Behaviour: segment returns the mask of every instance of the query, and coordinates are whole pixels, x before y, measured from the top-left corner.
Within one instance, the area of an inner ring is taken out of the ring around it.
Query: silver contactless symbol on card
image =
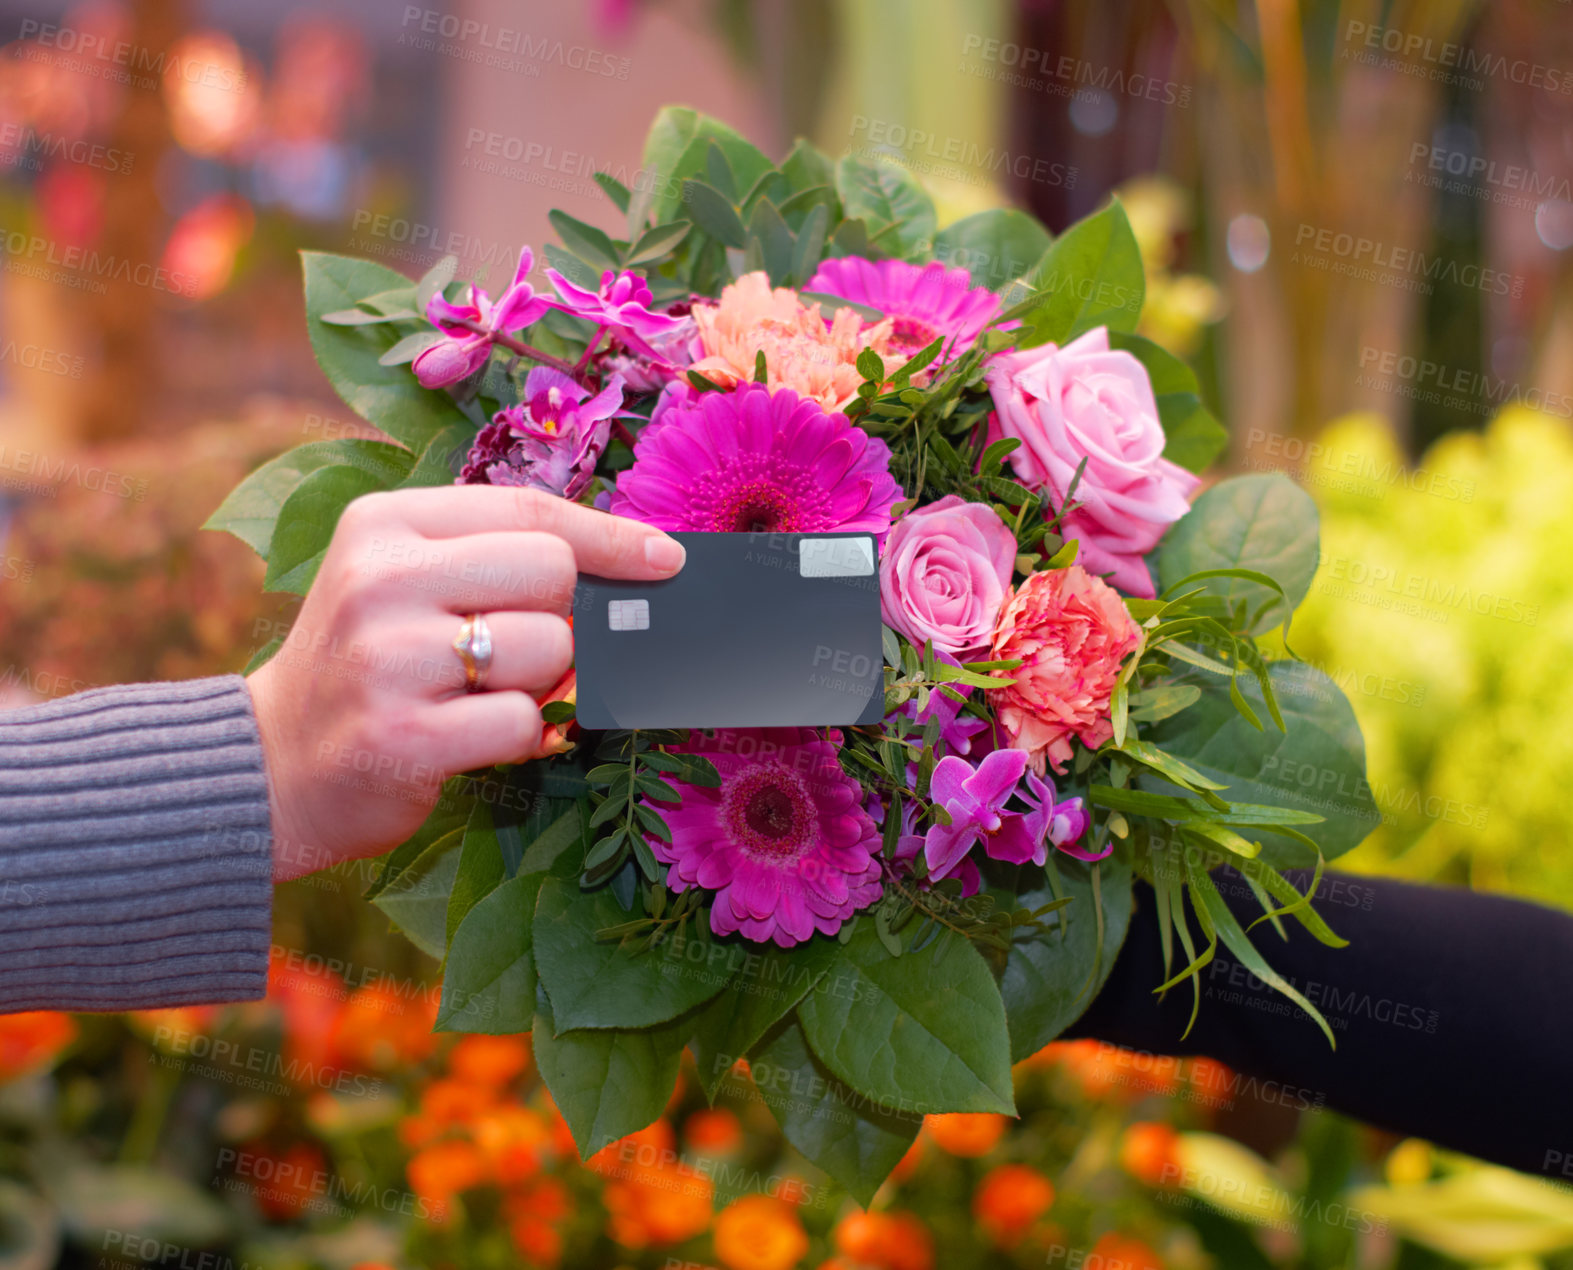
[[[634,599],[612,600],[608,602],[608,618],[609,630],[620,631],[648,630],[649,626],[649,603],[647,599]]]
[[[810,578],[871,576],[874,571],[873,542],[867,537],[847,537],[843,538],[803,539],[800,544],[799,555],[800,576]]]

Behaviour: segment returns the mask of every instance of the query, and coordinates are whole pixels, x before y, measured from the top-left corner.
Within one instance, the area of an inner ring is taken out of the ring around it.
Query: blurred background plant
[[[358,433],[319,378],[300,324],[298,247],[367,254],[413,275],[451,251],[467,278],[510,269],[520,243],[545,241],[549,207],[605,222],[595,169],[636,178],[639,140],[655,107],[677,96],[782,151],[793,135],[909,166],[935,189],[942,222],[1010,200],[1057,229],[1117,192],[1135,225],[1149,279],[1141,331],[1192,362],[1233,438],[1233,469],[1291,471],[1323,510],[1323,565],[1293,636],[1295,650],[1338,680],[1361,718],[1382,823],[1346,867],[1527,895],[1567,907],[1573,886],[1562,792],[1573,783],[1573,753],[1559,729],[1573,629],[1562,543],[1573,508],[1573,189],[1573,25],[1559,0],[1432,4],[819,0],[624,0],[585,7],[461,0],[452,6],[25,1],[0,8],[0,695],[12,706],[102,683],[236,671],[293,616],[241,545],[197,528],[240,474],[291,444]],[[1390,1137],[1209,1063],[1131,1054],[1087,1042],[1053,1046],[1018,1069],[1019,1125],[991,1117],[939,1117],[866,1214],[784,1147],[743,1072],[710,1110],[690,1075],[658,1124],[580,1165],[517,1040],[429,1033],[435,967],[358,898],[370,873],[342,868],[278,891],[273,986],[266,1003],[120,1017],[35,1015],[0,1018],[0,1266],[615,1266],[747,1270],[1032,1266],[1066,1269],[1573,1267],[1569,1190]]]

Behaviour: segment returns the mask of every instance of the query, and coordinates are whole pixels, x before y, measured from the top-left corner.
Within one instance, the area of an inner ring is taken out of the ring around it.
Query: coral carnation
[[[754,380],[758,353],[765,353],[767,388],[788,388],[832,411],[851,402],[864,378],[855,365],[859,353],[867,347],[883,356],[890,348],[891,324],[887,319],[866,328],[855,311],[841,308],[827,324],[817,304],[807,304],[790,288],[771,289],[766,273],[753,271],[725,287],[717,304],[695,303],[692,312],[704,356],[690,367],[724,388]]]
[[[1094,749],[1111,737],[1110,700],[1122,661],[1136,648],[1140,631],[1116,592],[1103,581],[1074,566],[1032,574],[1006,600],[994,638],[992,658],[1023,661],[1015,670],[995,672],[996,677],[1014,678],[1014,684],[989,692],[1010,747],[1025,750],[1036,773],[1044,770],[1045,760],[1061,773],[1072,754],[1071,737]]]
[[[838,729],[731,729],[711,736],[696,731],[683,748],[711,759],[722,777],[718,788],[695,786],[669,778],[683,797],[680,806],[659,805],[672,834],[671,844],[652,837],[649,843],[658,859],[672,866],[667,883],[677,893],[696,885],[715,892],[710,925],[717,934],[738,932],[755,941],[773,940],[786,948],[810,938],[816,930],[831,936],[855,912],[881,895],[878,830],[861,804],[860,785],[843,771],[836,756],[843,739]]]
[[[764,386],[748,384],[731,393],[708,392],[689,402],[676,397],[655,428],[646,431],[636,446],[634,467],[619,477],[609,510],[670,531],[740,532],[889,531],[892,507],[902,494],[888,470],[889,450],[838,413],[829,413],[788,389],[771,394]]]

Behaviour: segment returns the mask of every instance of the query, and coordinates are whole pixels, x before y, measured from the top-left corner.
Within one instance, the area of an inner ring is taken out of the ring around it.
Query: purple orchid
[[[534,263],[533,251],[527,245],[522,251],[513,281],[494,304],[487,292],[471,283],[466,303],[455,305],[445,299],[440,290],[429,299],[425,315],[447,338],[416,355],[412,368],[419,382],[426,388],[441,388],[460,381],[484,366],[497,335],[519,330],[537,320],[551,305],[549,298],[537,295],[526,279]]]
[[[592,398],[590,391],[557,370],[539,365],[531,370],[525,382],[525,401],[501,411],[477,436],[457,483],[521,486],[541,489],[573,500],[586,489],[608,440],[612,418],[622,410],[624,384],[615,376]]]
[[[931,879],[948,876],[965,862],[972,846],[981,842],[988,857],[1010,863],[1045,863],[1049,844],[1087,862],[1105,857],[1108,849],[1095,856],[1072,845],[1085,831],[1090,821],[1078,797],[1057,804],[1053,787],[1027,770],[1028,753],[1014,749],[999,749],[987,754],[975,768],[959,756],[948,756],[935,765],[930,784],[931,797],[950,816],[950,824],[930,826],[922,841]],[[1029,806],[1027,812],[1008,810],[1009,800],[1018,793]],[[1027,792],[1019,788],[1025,776]]]
[[[545,274],[561,299],[547,302],[563,311],[592,322],[602,329],[610,331],[631,351],[664,363],[672,361],[669,352],[664,352],[649,341],[660,341],[683,328],[689,319],[652,312],[653,296],[644,278],[632,272],[615,273],[609,270],[603,273],[599,290],[591,291],[574,284],[556,270],[548,268]]]

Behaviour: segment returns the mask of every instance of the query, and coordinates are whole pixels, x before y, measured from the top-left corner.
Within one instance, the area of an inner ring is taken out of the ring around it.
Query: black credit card
[[[869,533],[673,533],[688,552],[683,569],[669,580],[639,583],[580,574],[573,602],[578,722],[584,728],[716,728],[877,724],[883,716],[883,663],[876,541]]]

